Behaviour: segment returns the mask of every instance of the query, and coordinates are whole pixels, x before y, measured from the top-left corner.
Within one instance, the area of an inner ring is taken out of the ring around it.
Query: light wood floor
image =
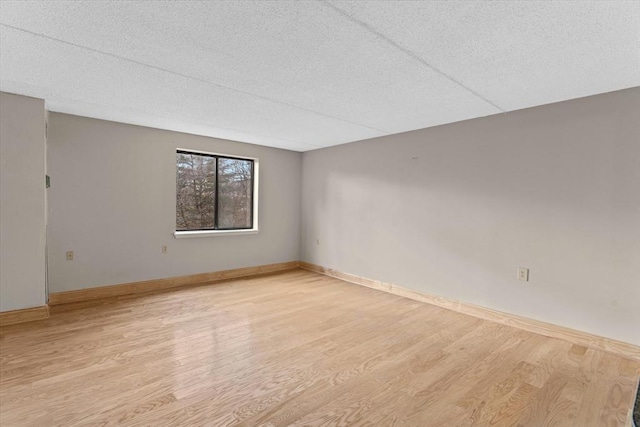
[[[640,367],[638,363],[561,341],[496,324],[302,270],[295,270],[280,274],[155,294],[54,307],[49,320],[4,327],[0,334],[0,426],[153,426],[174,425],[197,426],[344,426],[348,425],[387,426],[623,426],[629,416]]]

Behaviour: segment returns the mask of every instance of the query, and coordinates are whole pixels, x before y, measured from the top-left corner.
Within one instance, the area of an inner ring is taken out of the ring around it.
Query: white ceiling
[[[212,2],[100,1],[0,1],[0,90],[43,98],[50,110],[302,151],[581,97],[640,85],[640,1],[491,2],[485,1],[451,2],[281,1],[277,2],[219,1]]]

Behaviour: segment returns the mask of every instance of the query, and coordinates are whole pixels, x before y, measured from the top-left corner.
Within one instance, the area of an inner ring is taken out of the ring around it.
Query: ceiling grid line
[[[220,84],[207,80],[177,72],[135,60],[75,43],[63,40],[43,34],[31,31],[3,23],[0,23],[1,26],[53,41],[114,58],[174,75],[191,80],[196,81],[220,88],[250,96],[270,102],[272,102],[289,107],[353,125],[358,126],[378,132],[386,135],[391,132],[384,130],[365,125],[322,113],[317,111],[301,107],[274,99]],[[313,145],[317,147],[323,147],[312,144],[304,143],[308,145]]]
[[[468,86],[432,65],[423,58],[406,48],[402,46],[370,25],[358,19],[326,0],[316,0],[333,10],[348,20],[373,34],[378,38],[384,41],[393,47],[418,61],[430,69],[436,72],[450,81],[463,88],[470,93],[502,112],[503,114],[506,110]]]

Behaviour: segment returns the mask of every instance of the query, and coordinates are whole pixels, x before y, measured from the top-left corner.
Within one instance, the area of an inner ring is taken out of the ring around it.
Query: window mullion
[[[218,184],[219,168],[219,157],[215,156],[216,162],[214,181],[214,229],[218,229],[218,214],[219,208],[218,210],[219,200]]]
[[[255,177],[254,176],[254,166],[255,162],[251,160],[250,182],[251,189],[250,208],[249,206],[250,212],[250,226],[254,228],[254,198],[255,197],[254,190],[255,192],[254,181]]]

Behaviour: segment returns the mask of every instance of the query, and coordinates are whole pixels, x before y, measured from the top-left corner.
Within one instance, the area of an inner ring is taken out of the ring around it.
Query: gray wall
[[[284,150],[55,113],[49,113],[48,168],[52,184],[49,190],[49,215],[48,244],[50,292],[56,292],[266,264],[298,260],[300,239],[300,196],[301,154]],[[174,240],[175,220],[175,151],[177,147],[241,156],[258,157],[260,162],[259,191],[259,234],[214,236]],[[74,250],[74,261],[65,261],[65,251]],[[166,254],[161,253],[162,244],[169,246]]]
[[[640,88],[627,90],[303,153],[302,260],[315,264],[433,294],[634,343],[640,345]],[[515,280],[518,266],[530,268],[530,282]]]
[[[53,292],[293,260],[298,259],[441,296],[640,344],[640,88],[612,93],[304,153],[300,153],[54,113],[49,114],[48,169],[53,181],[49,193],[49,281]],[[0,97],[0,235],[0,311],[44,305],[45,163],[44,101],[2,93]],[[175,208],[175,150],[176,146],[260,158],[260,234],[174,240]],[[516,281],[517,266],[531,268],[531,282]],[[75,261],[65,261],[66,250],[75,251]],[[168,254],[161,254],[161,245],[168,245]]]
[[[45,112],[43,100],[0,92],[0,312],[45,305],[46,296],[45,277]]]

